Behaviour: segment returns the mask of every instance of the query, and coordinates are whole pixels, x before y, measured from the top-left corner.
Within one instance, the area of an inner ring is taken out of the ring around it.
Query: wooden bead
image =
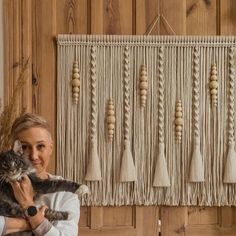
[[[211,81],[210,84],[210,88],[212,88],[213,89],[218,88],[218,84],[217,81]]]
[[[177,125],[175,128],[176,131],[179,132],[183,130],[181,129],[183,129],[181,125]]]
[[[211,76],[211,80],[213,81],[217,81],[217,76],[218,75],[214,74],[212,75]]]
[[[177,119],[178,117],[182,117],[182,115],[183,115],[181,111],[177,111],[176,114]]]
[[[114,130],[113,129],[109,129],[108,132],[109,135],[113,135],[114,134]]]
[[[147,90],[144,90],[144,89],[140,91],[140,95],[146,95],[147,94]]]
[[[79,73],[73,73],[73,79],[79,79],[80,77]]]
[[[73,69],[73,73],[79,73],[79,69],[75,67]]]
[[[109,116],[113,116],[115,114],[114,110],[110,110],[112,109],[108,110],[107,115]]]
[[[211,89],[210,93],[212,94],[210,95],[216,95],[218,93],[217,89]]]
[[[182,112],[182,107],[177,107],[176,110],[178,112]]]
[[[78,93],[74,93],[72,94],[73,98],[78,98],[79,96],[79,94]]]
[[[107,118],[107,122],[110,123],[115,123],[115,117],[113,116],[108,116]]]
[[[108,105],[108,110],[114,110],[114,105]]]
[[[141,82],[140,84],[140,88],[143,89],[147,89],[148,87],[147,83],[145,82]]]
[[[79,92],[80,91],[79,87],[73,87],[72,91],[75,92]]]
[[[183,125],[183,119],[182,118],[178,118],[175,120],[175,124],[178,125]]]
[[[108,125],[108,129],[111,130],[112,129],[113,130],[115,126],[114,127],[114,123],[109,123]]]
[[[73,79],[72,82],[72,86],[76,86],[79,87],[80,85],[80,81],[77,79]]]

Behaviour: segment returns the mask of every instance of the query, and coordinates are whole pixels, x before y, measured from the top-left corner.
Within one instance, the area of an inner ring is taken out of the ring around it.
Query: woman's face
[[[35,127],[22,131],[18,133],[16,138],[21,142],[23,151],[28,157],[31,161],[35,168],[37,172],[37,175],[42,178],[47,178],[47,172],[46,170],[48,166],[51,154],[52,154],[53,146],[50,134],[49,133],[46,129],[39,127]]]

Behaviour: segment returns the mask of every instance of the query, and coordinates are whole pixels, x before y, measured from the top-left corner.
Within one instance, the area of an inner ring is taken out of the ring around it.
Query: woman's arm
[[[38,212],[35,216],[27,218],[32,229],[36,235],[53,236],[78,236],[78,225],[80,214],[80,204],[77,195],[67,192],[59,192],[52,195],[50,201],[50,205],[49,207],[55,210],[66,211],[71,212],[71,219],[66,221],[59,221],[54,225],[47,221],[47,220],[44,216],[44,211]],[[18,202],[22,207],[22,208],[27,209],[28,206],[35,205],[33,198],[34,194],[32,186],[30,180],[26,175],[22,182],[16,182],[12,183],[12,185],[15,197]]]
[[[78,226],[80,215],[80,202],[77,195],[69,192],[59,192],[51,195],[51,200],[50,198],[51,203],[50,208],[53,208],[54,210],[67,211],[70,213],[70,220],[60,221],[55,222],[51,228],[44,236],[77,236],[78,234]]]
[[[30,179],[29,180],[28,176],[24,176],[24,177],[21,182],[16,181],[11,183],[11,185],[13,189],[15,198],[22,208],[26,210],[29,206],[35,206],[34,199],[33,201],[34,195],[34,191],[32,187]],[[31,217],[28,217],[27,219],[32,229],[34,229],[38,227],[45,219],[44,215],[44,211],[45,209],[40,210],[35,216]]]
[[[21,218],[11,218],[0,216],[0,235],[3,235],[15,232],[19,232],[24,231],[31,230],[31,228],[29,224],[25,219]]]

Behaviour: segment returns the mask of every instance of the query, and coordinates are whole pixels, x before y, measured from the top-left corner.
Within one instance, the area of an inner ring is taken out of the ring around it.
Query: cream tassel
[[[194,144],[192,156],[190,168],[189,181],[190,182],[204,182],[204,171],[202,157],[200,150],[200,140],[198,139],[196,139]]]
[[[236,154],[234,148],[234,142],[230,143],[228,149],[227,160],[225,165],[224,178],[224,183],[236,183],[236,169],[235,171],[236,163]]]
[[[85,178],[85,180],[90,181],[100,181],[101,179],[101,171],[99,159],[97,149],[97,144],[96,140],[91,140],[90,151],[90,155],[89,162],[87,168],[87,172]]]
[[[130,69],[130,55],[129,48],[125,46],[124,55],[124,151],[121,164],[120,177],[120,181],[123,182],[127,182],[136,181],[136,173],[132,155],[130,147],[129,123],[130,121],[130,108],[129,93],[130,93],[129,89]]]
[[[199,120],[199,50],[196,46],[194,49],[194,63],[193,84],[193,123],[194,121],[193,128],[194,140],[192,157],[190,167],[189,181],[192,182],[203,182],[204,180],[204,170],[202,156],[200,152],[200,141]]]
[[[159,142],[159,146],[158,144],[159,150],[155,171],[153,185],[155,187],[166,187],[170,186],[170,182],[168,173],[167,168],[167,164],[165,159],[164,148],[164,48],[160,47],[158,56],[159,58],[159,65],[158,69],[159,73],[158,78],[159,76],[159,94],[158,109],[159,107],[158,114],[158,124]]]
[[[235,117],[234,108],[234,58],[234,48],[231,47],[229,53],[229,109],[228,114],[229,118],[228,137],[229,141],[228,142],[228,151],[227,158],[224,171],[224,183],[236,183],[236,154],[234,148],[235,143],[234,138],[234,115]]]
[[[96,132],[97,118],[96,99],[97,99],[96,92],[96,81],[97,76],[96,57],[96,47],[92,47],[91,50],[91,115],[90,144],[90,152],[89,161],[85,178],[85,180],[92,181],[97,181],[101,180],[101,171],[98,154],[97,151],[97,139]]]
[[[159,143],[159,147],[157,161],[155,171],[153,186],[156,187],[166,187],[170,186],[170,182],[169,177],[167,170],[167,165],[165,157],[164,148],[164,143]]]
[[[130,146],[130,142],[127,140],[125,140],[124,148],[124,152],[122,158],[121,168],[120,175],[120,181],[123,182],[130,182],[135,181],[137,180],[136,175],[136,173],[135,168],[131,151]]]

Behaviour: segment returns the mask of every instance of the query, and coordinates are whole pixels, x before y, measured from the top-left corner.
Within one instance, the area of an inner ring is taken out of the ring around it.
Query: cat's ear
[[[13,147],[13,151],[17,154],[19,155],[23,155],[23,151],[21,143],[19,140],[15,140]]]

